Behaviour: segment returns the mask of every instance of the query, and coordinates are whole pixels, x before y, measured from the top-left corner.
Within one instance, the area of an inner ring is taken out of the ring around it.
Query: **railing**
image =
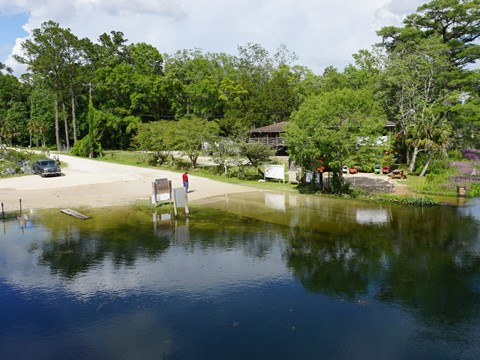
[[[279,138],[256,137],[250,137],[248,141],[251,142],[262,142],[266,144],[267,145],[274,147],[283,147],[285,144],[283,140]]]

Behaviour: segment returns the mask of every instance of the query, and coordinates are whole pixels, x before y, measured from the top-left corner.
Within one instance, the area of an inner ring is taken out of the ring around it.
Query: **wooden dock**
[[[71,209],[60,209],[61,212],[79,219],[85,220],[91,218],[88,216]]]
[[[29,219],[27,215],[25,214],[21,214],[17,216],[17,219],[19,223],[22,227],[25,227],[27,223],[28,220],[29,222]]]

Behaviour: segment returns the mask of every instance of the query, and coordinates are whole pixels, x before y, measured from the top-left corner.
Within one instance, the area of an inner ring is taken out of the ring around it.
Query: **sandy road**
[[[55,208],[84,206],[91,207],[126,205],[139,201],[145,201],[149,199],[152,193],[152,183],[155,179],[164,178],[172,179],[172,188],[182,187],[181,174],[167,171],[101,162],[94,160],[64,155],[60,155],[60,160],[67,165],[62,168],[63,176],[58,177],[44,178],[37,175],[33,175],[4,179],[0,179],[0,201],[4,206],[5,212],[18,211],[21,201],[23,209]],[[189,202],[223,194],[253,191],[250,187],[225,183],[190,175]]]

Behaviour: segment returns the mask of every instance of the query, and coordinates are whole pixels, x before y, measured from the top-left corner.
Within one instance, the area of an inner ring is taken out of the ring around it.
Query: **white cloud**
[[[329,0],[131,0],[44,0],[0,0],[0,13],[7,8],[14,8],[30,14],[25,29],[30,31],[48,20],[57,21],[61,27],[68,28],[79,37],[87,37],[95,42],[102,33],[120,30],[130,42],[148,42],[164,53],[172,53],[178,50],[199,48],[211,52],[223,52],[236,55],[238,46],[249,42],[260,44],[272,53],[282,44],[299,56],[298,63],[309,67],[319,74],[324,68],[331,65],[341,69],[353,60],[351,55],[362,49],[368,49],[379,40],[375,32],[385,25],[399,25],[405,15],[415,12],[418,6],[427,2],[420,0],[371,0],[367,1],[347,0],[336,2]],[[6,62],[10,67],[18,68],[10,60]]]

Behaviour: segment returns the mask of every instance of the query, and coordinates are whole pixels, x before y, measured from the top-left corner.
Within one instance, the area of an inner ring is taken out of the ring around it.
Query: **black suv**
[[[34,162],[33,166],[33,170],[35,174],[39,174],[41,177],[50,176],[61,176],[62,174],[60,167],[54,160],[48,159],[42,159]]]

